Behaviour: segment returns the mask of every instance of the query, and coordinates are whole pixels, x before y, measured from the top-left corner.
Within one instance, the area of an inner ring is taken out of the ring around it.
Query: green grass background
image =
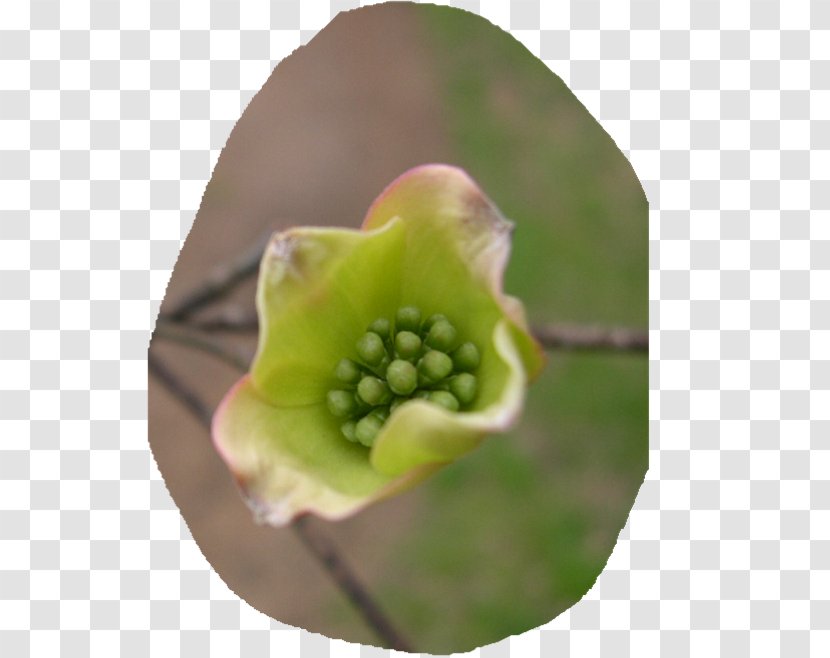
[[[510,435],[489,438],[479,450],[443,471],[426,485],[417,531],[389,555],[383,567],[389,576],[381,593],[391,616],[417,637],[418,650],[439,653],[470,649],[544,624],[579,600],[602,572],[647,469],[647,358],[623,355],[571,355],[553,352],[544,374],[531,388],[523,421]],[[456,163],[467,169],[517,227],[506,290],[524,300],[531,322],[573,322],[647,327],[647,204],[641,187],[623,154],[563,83],[508,33],[462,12],[423,5],[419,14],[443,94],[447,131],[457,155]]]

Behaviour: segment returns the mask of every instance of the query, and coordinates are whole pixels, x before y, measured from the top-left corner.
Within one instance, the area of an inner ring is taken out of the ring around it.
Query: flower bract
[[[341,519],[378,500],[412,487],[430,474],[475,448],[486,434],[509,429],[521,411],[527,383],[539,372],[545,359],[528,331],[520,302],[502,292],[502,277],[509,253],[512,226],[464,171],[447,165],[423,165],[401,175],[372,203],[361,229],[298,227],[274,235],[263,256],[256,298],[260,329],[258,349],[249,372],[230,390],[214,414],[213,439],[259,521],[282,526],[304,512],[330,519]]]

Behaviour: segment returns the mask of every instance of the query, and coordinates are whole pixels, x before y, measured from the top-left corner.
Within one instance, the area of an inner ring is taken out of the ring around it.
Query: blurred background
[[[476,15],[449,8],[393,2],[343,13],[304,47],[280,64],[235,127],[204,195],[202,206],[172,276],[162,313],[171,308],[221,263],[233,259],[268,232],[294,225],[358,226],[372,199],[401,172],[424,162],[447,162],[465,168],[517,227],[505,289],[524,300],[531,324],[554,322],[647,327],[647,204],[640,185],[623,154],[564,84],[512,37]],[[414,490],[339,523],[312,521],[339,549],[417,651],[441,654],[468,650],[545,623],[577,602],[601,573],[627,517],[647,467],[647,360],[644,356],[553,352],[543,376],[530,388],[524,418],[511,434],[489,437],[478,450]],[[167,485],[205,556],[229,586],[254,607],[283,622],[349,641],[379,643],[292,531],[256,526],[204,430],[153,378],[149,378],[149,441]],[[239,375],[235,370],[203,353],[155,339],[152,351],[214,407]],[[253,310],[253,279],[238,288],[222,307],[243,314]],[[214,335],[252,354],[256,334]]]

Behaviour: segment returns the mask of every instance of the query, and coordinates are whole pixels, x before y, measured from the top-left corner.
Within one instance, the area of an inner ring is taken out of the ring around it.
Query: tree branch
[[[408,643],[397,630],[330,541],[308,523],[307,519],[302,518],[295,521],[291,526],[298,537],[332,579],[340,590],[354,606],[367,624],[383,642],[387,647],[400,651],[413,652]],[[212,420],[212,411],[191,388],[153,355],[151,351],[148,355],[148,370],[209,432]]]
[[[226,306],[204,317],[190,319],[186,324],[206,332],[223,331],[241,333],[257,331],[258,327],[258,317],[254,310],[249,311],[236,306]]]
[[[166,319],[180,321],[187,319],[196,311],[222,297],[233,289],[239,282],[256,273],[264,250],[271,236],[271,231],[260,238],[237,257],[226,264],[220,266],[207,276],[203,284],[184,296],[170,311],[161,315]]]
[[[648,331],[628,328],[552,324],[533,327],[532,332],[544,348],[554,350],[629,352],[648,353]],[[159,319],[180,322],[187,320],[198,310],[222,297],[241,281],[256,273],[264,250],[271,236],[269,232],[247,248],[240,256],[226,264],[220,266],[209,275],[203,285],[188,293],[168,312],[161,315]],[[231,331],[238,332],[255,331],[258,325],[256,313],[230,306],[209,317],[191,320],[190,325],[205,331]]]
[[[154,356],[152,350],[148,354],[148,370],[167,390],[175,398],[189,411],[194,418],[209,429],[212,421],[212,413],[210,409],[193,390],[184,384],[161,360]]]
[[[414,652],[407,641],[403,638],[367,591],[356,579],[332,543],[311,524],[309,517],[300,517],[293,523],[292,527],[308,550],[313,553],[321,564],[335,580],[341,590],[361,613],[368,625],[372,628],[388,647],[399,651]]]
[[[245,354],[200,332],[189,329],[188,325],[159,320],[152,338],[165,339],[180,343],[192,349],[197,349],[209,353],[242,372],[247,371],[250,363],[250,355]]]
[[[609,327],[562,324],[551,324],[532,327],[532,333],[544,348],[551,350],[648,353],[648,331],[621,327]],[[256,314],[231,307],[205,318],[192,320],[188,324],[207,332],[219,331],[242,332],[252,332],[257,330],[258,324]]]
[[[558,325],[554,324],[534,327],[532,332],[544,348],[551,350],[562,350],[588,352],[595,351],[648,353],[648,331],[617,327],[582,326],[574,325]]]

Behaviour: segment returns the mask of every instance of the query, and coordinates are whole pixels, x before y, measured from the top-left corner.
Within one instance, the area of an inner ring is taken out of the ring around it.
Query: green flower
[[[464,171],[447,165],[425,165],[408,171],[392,183],[371,206],[360,230],[302,227],[275,234],[263,256],[256,299],[260,326],[258,350],[249,372],[228,392],[213,418],[213,439],[259,521],[282,526],[298,515],[310,512],[329,519],[344,518],[373,502],[406,489],[476,447],[487,433],[507,430],[520,414],[527,383],[542,369],[544,356],[527,329],[521,302],[502,293],[502,277],[509,253],[512,227]]]

